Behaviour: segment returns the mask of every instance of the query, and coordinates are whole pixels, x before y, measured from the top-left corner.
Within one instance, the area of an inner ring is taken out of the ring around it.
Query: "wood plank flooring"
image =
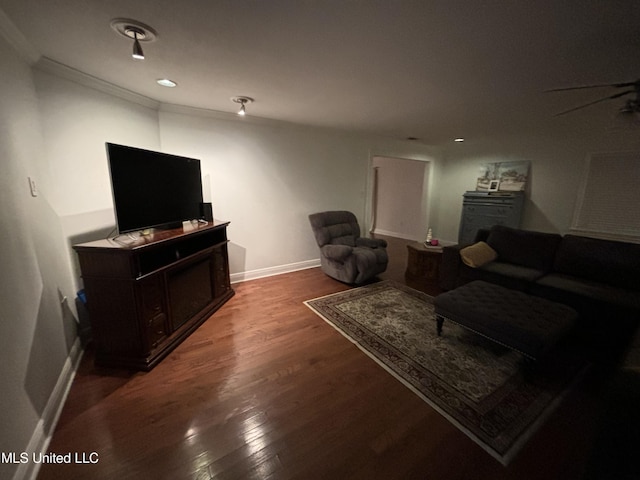
[[[237,294],[151,372],[141,373],[94,367],[90,348],[84,356],[50,445],[49,452],[99,454],[96,464],[43,464],[38,479],[382,479],[581,479],[594,437],[594,418],[598,405],[598,382],[587,380],[570,394],[510,465],[505,468],[304,305],[302,301],[348,289],[316,268],[233,285]],[[403,279],[406,257],[406,242],[396,241],[388,248],[393,261],[383,278]]]

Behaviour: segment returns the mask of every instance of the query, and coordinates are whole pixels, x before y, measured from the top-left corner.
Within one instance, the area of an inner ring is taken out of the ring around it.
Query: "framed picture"
[[[528,178],[530,165],[528,161],[523,161],[519,162],[504,162],[499,165],[499,191],[524,191],[525,189]]]
[[[528,179],[530,162],[525,161],[519,162],[500,162],[485,164],[481,165],[476,186],[476,191],[524,191]]]

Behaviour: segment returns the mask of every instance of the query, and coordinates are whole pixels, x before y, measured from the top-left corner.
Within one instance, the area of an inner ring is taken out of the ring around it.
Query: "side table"
[[[405,275],[412,279],[425,281],[428,283],[437,283],[443,248],[440,246],[427,246],[420,242],[414,242],[407,245],[408,254],[407,267]]]

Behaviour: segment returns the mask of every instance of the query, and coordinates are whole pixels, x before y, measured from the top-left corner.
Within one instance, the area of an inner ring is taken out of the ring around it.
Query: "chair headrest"
[[[309,215],[309,220],[317,242],[320,247],[329,244],[347,244],[345,245],[355,244],[355,240],[360,237],[360,228],[354,213],[347,211],[326,211]]]

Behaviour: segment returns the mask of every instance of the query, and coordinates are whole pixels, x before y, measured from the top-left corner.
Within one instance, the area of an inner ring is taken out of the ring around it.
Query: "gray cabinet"
[[[478,229],[487,229],[494,225],[503,225],[508,227],[519,228],[524,202],[523,192],[486,192],[468,191],[463,196],[463,205],[458,239],[458,243],[473,243]]]

